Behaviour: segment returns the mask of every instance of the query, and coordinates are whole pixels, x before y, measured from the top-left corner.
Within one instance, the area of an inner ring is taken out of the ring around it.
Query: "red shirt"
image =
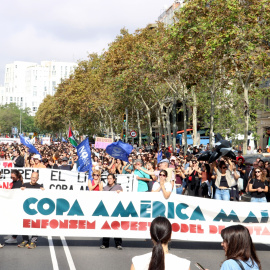
[[[99,184],[92,190],[93,191],[99,191]],[[94,185],[95,187],[95,183],[94,180],[91,181],[93,187]]]

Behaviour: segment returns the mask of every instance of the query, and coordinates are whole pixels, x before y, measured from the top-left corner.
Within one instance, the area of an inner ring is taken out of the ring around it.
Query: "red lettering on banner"
[[[120,226],[120,223],[117,221],[113,221],[111,224],[111,228],[114,230],[119,230]]]
[[[258,226],[254,226],[254,230],[256,233],[256,235],[260,235],[261,234],[261,230],[262,228]]]
[[[217,234],[217,233],[221,234],[221,231],[226,227],[221,225],[220,226],[210,225],[209,225],[209,233],[212,234]]]
[[[186,224],[181,224],[181,232],[186,233],[189,231],[189,226]]]
[[[196,225],[194,224],[190,224],[190,233],[196,233],[197,232],[196,229]]]
[[[131,222],[130,226],[131,224],[130,229],[131,230],[138,230],[138,222]]]
[[[35,220],[37,221],[32,220],[31,223],[31,228],[40,228],[40,220]]]
[[[149,224],[146,222],[139,222],[139,226],[138,230],[141,231],[147,231],[148,229],[147,225]]]
[[[65,221],[59,221],[59,228],[62,229],[68,229],[68,227],[69,221],[67,220],[63,220]]]
[[[180,229],[180,225],[177,223],[173,223],[172,226],[172,231],[174,232],[178,232]]]
[[[41,228],[43,228],[43,229],[47,228],[48,224],[49,224],[49,220],[42,220],[41,223]]]
[[[204,233],[204,229],[201,228],[201,225],[197,225],[197,233],[202,234]]]
[[[270,234],[269,230],[265,227],[262,233],[262,235],[270,235]]]
[[[86,225],[86,221],[84,220],[79,220],[78,229],[85,229]]]
[[[23,228],[30,228],[30,219],[23,219]]]
[[[3,183],[3,189],[10,189],[11,188],[10,185],[12,183],[4,182]]]
[[[121,226],[122,230],[128,230],[129,228],[129,226],[130,222],[128,221],[123,221],[122,223],[121,221]]]
[[[91,223],[92,222],[87,221],[87,227],[85,228],[90,229],[95,229],[95,224],[96,222],[95,221]]]
[[[111,228],[107,221],[103,224],[103,225],[101,229],[110,230],[111,230]]]
[[[57,220],[54,219],[50,221],[50,226],[52,229],[56,229],[57,228],[59,224]]]
[[[70,220],[69,223],[69,229],[77,229],[78,221],[79,220]]]

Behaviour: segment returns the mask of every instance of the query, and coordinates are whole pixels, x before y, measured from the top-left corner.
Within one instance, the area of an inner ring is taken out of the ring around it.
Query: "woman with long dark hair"
[[[151,239],[154,245],[152,252],[140,256],[136,256],[132,258],[131,270],[146,270],[144,269],[153,270],[186,270],[190,270],[190,261],[181,258],[169,253],[168,248],[168,244],[171,238],[172,231],[172,227],[170,222],[167,218],[163,217],[158,217],[153,220],[151,224],[150,231]]]
[[[268,191],[268,183],[266,180],[266,175],[262,169],[258,167],[258,168],[255,169],[255,176],[249,183],[249,191],[251,194],[251,202],[267,202],[266,198],[266,194]]]
[[[234,225],[226,228],[221,231],[221,235],[223,239],[222,245],[225,252],[226,259],[223,263],[220,270],[238,269],[253,270],[262,270],[261,265],[256,253],[255,247],[254,246],[249,232],[247,228],[241,225]]]

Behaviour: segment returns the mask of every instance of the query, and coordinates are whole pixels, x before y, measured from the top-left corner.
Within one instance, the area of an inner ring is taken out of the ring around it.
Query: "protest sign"
[[[107,146],[109,145],[114,141],[112,140],[114,139],[110,138],[96,137],[95,140],[95,148],[106,149]]]
[[[98,237],[114,237],[143,239],[150,238],[149,230],[151,222],[156,216],[166,216],[172,224],[172,239],[194,241],[209,241],[218,242],[222,240],[220,234],[221,230],[229,225],[241,224],[248,227],[254,242],[270,244],[270,225],[269,216],[270,206],[266,203],[241,203],[226,201],[212,200],[203,198],[197,198],[172,194],[168,200],[164,199],[162,193],[133,192],[129,193],[121,192],[82,192],[78,195],[75,191],[37,190],[0,190],[0,203],[6,207],[0,207],[0,215],[3,221],[0,225],[1,234],[13,234],[55,236]]]

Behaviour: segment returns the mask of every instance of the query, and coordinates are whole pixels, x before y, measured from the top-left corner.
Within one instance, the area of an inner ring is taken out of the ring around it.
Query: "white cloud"
[[[119,33],[121,28],[125,27],[131,32],[138,28],[144,27],[149,23],[155,22],[166,4],[168,7],[174,0],[102,0],[41,0],[37,1],[33,0],[10,0],[1,5],[0,15],[1,35],[0,39],[2,55],[0,59],[0,85],[4,81],[4,70],[5,64],[18,60],[33,62],[39,62],[43,60],[74,61],[81,59],[85,59],[89,53],[96,52],[101,52]]]

